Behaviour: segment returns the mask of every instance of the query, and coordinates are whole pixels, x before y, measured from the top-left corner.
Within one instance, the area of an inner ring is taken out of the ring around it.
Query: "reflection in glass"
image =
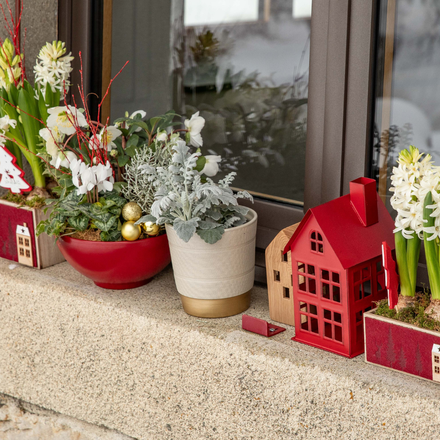
[[[116,118],[126,111],[130,113],[141,108],[151,117],[172,108],[186,119],[198,110],[207,122],[203,131],[203,153],[222,155],[221,172],[216,179],[232,171],[239,173],[233,185],[265,197],[298,204],[303,202],[307,111],[310,21],[310,0],[172,0],[160,2],[153,0],[113,0],[112,61],[112,74],[116,73],[128,58],[130,63],[118,78],[112,91],[112,117]],[[131,23],[121,27],[120,23]]]
[[[372,175],[379,181],[379,193],[384,200],[389,200],[390,174],[400,151],[412,144],[421,150],[432,155],[437,165],[440,165],[440,2],[436,0],[380,0],[378,35],[376,79],[376,103],[372,168]]]

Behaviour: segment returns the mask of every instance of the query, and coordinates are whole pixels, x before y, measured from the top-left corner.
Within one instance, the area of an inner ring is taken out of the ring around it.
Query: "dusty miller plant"
[[[147,169],[150,170],[154,168],[168,166],[171,161],[171,157],[172,153],[170,144],[163,146],[157,143],[153,146],[145,146],[137,151],[129,164],[126,164],[124,178],[127,184],[122,191],[124,197],[128,200],[136,202],[141,207],[143,212],[149,214],[154,200],[156,189],[149,173],[143,172]]]
[[[246,223],[247,208],[238,205],[237,199],[242,198],[253,199],[247,192],[241,191],[235,194],[230,187],[236,173],[230,173],[222,180],[216,183],[209,177],[202,181],[202,176],[196,169],[200,151],[192,154],[184,141],[180,140],[173,147],[173,154],[171,164],[167,167],[145,167],[144,172],[153,183],[156,190],[155,200],[151,208],[151,215],[142,218],[137,222],[154,221],[158,224],[168,224],[172,225],[177,234],[184,242],[188,242],[196,232],[206,243],[213,244],[220,240],[226,229]]]

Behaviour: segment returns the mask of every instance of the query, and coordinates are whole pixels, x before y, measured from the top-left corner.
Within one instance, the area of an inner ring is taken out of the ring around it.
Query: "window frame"
[[[373,114],[373,89],[377,0],[315,0],[312,5],[308,115],[308,127],[306,152],[304,206],[297,206],[267,200],[255,197],[255,203],[242,202],[257,212],[259,218],[256,251],[256,280],[266,282],[266,275],[264,251],[280,230],[300,221],[308,209],[348,193],[350,181],[367,174],[369,169]],[[111,26],[109,32],[108,21],[111,16],[112,0],[75,0],[75,9],[72,0],[59,0],[58,37],[66,42],[67,49],[75,55],[82,50],[86,92],[103,90],[103,82],[108,81],[111,62]],[[78,56],[73,62],[72,83],[77,82]],[[97,31],[101,33],[101,37],[97,39]]]

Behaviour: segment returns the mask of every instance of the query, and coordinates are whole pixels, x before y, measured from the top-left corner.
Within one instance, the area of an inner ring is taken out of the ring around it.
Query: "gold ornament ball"
[[[122,211],[122,215],[125,221],[133,221],[135,222],[141,218],[142,214],[142,210],[140,206],[135,202],[129,202],[123,206]]]
[[[156,236],[159,234],[160,230],[160,226],[152,222],[147,222],[143,224],[143,228],[145,232],[148,236]]]
[[[136,225],[134,221],[126,221],[122,226],[121,233],[124,239],[128,241],[134,241],[138,239],[141,234],[142,230],[140,226],[141,225]]]

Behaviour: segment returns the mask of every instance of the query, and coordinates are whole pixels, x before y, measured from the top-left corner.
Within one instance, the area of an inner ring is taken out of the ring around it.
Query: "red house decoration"
[[[350,193],[334,200],[309,210],[284,249],[284,253],[291,251],[293,282],[293,300],[295,316],[295,336],[293,340],[348,357],[354,357],[364,352],[363,327],[363,313],[374,307],[374,302],[387,297],[384,272],[382,265],[382,242],[386,242],[394,250],[394,222],[377,193],[375,180],[362,177],[350,182]]]

